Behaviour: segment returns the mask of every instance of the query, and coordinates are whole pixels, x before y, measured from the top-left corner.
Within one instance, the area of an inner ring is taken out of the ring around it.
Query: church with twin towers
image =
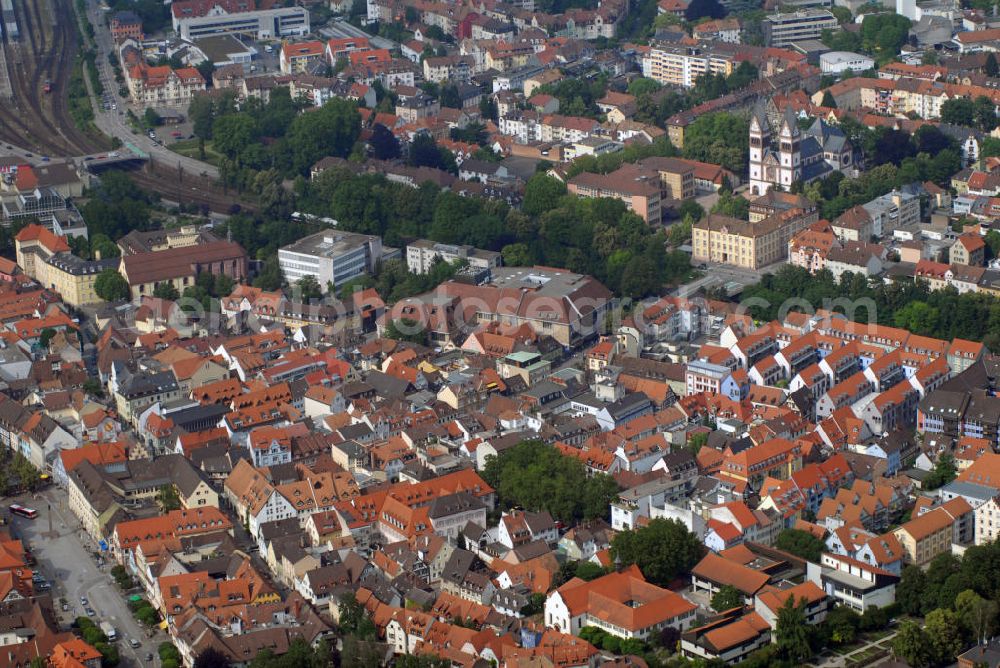
[[[804,130],[800,127],[799,118],[789,105],[776,121],[768,113],[763,101],[759,101],[752,110],[749,127],[749,183],[751,196],[755,197],[766,194],[771,189],[789,191],[795,183],[805,184],[824,177],[833,171],[852,169],[854,162],[853,148],[842,131],[820,119],[816,119]]]

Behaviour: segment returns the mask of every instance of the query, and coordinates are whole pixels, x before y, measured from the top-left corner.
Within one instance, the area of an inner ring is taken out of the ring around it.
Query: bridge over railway
[[[137,166],[150,160],[150,155],[129,142],[125,142],[122,148],[117,150],[98,154],[83,156],[73,159],[82,163],[87,170],[93,172],[99,172],[112,167],[124,167]]]

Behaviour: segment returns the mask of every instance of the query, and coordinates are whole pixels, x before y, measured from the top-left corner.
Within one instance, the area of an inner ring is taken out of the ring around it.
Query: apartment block
[[[638,215],[646,222],[652,224],[659,224],[662,218],[661,205],[660,176],[655,172],[645,170],[629,165],[607,175],[584,172],[570,179],[567,185],[569,192],[583,197],[599,198],[603,197],[617,199],[623,201],[629,209]]]
[[[833,14],[825,10],[807,10],[793,13],[780,13],[767,16],[762,22],[766,43],[772,46],[781,47],[800,41],[812,39],[819,39],[823,30],[828,29],[832,30],[838,28],[838,23]]]
[[[891,235],[894,230],[916,225],[920,220],[920,204],[918,196],[896,190],[890,192],[862,205],[872,219],[873,234],[879,237]]]
[[[141,106],[182,106],[188,104],[196,93],[205,90],[206,82],[197,69],[189,67],[175,70],[168,66],[151,66],[141,63],[126,69],[126,84],[131,98],[134,103]]]
[[[639,162],[642,167],[656,171],[660,177],[661,193],[661,199],[684,200],[692,198],[696,195],[695,167],[691,162],[675,158],[659,157],[652,157]]]
[[[696,47],[670,44],[662,44],[650,48],[644,70],[648,70],[648,76],[663,85],[678,86],[689,88],[694,86],[698,77],[704,74],[720,74],[726,76],[734,70],[734,59],[730,53],[719,53],[701,46]]]

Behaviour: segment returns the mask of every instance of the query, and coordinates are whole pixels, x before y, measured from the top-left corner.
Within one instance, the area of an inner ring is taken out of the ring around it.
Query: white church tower
[[[801,156],[801,132],[796,119],[789,106],[786,111],[778,137],[779,144],[778,153],[779,160],[778,183],[784,190],[788,190],[795,181],[799,181],[802,177]]]
[[[770,184],[765,180],[764,165],[764,158],[770,146],[771,140],[770,127],[763,104],[758,102],[755,106],[750,120],[749,133],[749,174],[751,195],[756,196],[766,194]]]

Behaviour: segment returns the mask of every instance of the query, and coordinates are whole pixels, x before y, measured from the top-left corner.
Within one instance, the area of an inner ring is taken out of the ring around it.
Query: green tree
[[[919,567],[912,564],[903,569],[900,580],[896,589],[896,600],[904,613],[912,615],[921,615],[923,602],[927,586],[927,578],[925,572]]]
[[[861,36],[851,31],[841,30],[824,29],[821,33],[820,39],[825,45],[831,49],[836,50],[859,51],[862,47],[862,41]]]
[[[458,109],[462,109],[462,101],[457,88],[456,84],[447,83],[441,87],[439,101],[441,106],[451,108]]]
[[[786,659],[795,663],[802,663],[809,659],[813,654],[809,641],[809,629],[807,623],[805,611],[806,602],[804,598],[797,603],[794,596],[789,596],[778,611],[775,632],[776,643],[779,653]]]
[[[426,339],[426,332],[422,325],[416,321],[405,318],[397,320],[393,320],[386,326],[384,334],[385,338],[396,340],[407,341],[414,343],[421,344],[425,343]]]
[[[559,205],[560,198],[567,193],[565,184],[558,180],[545,174],[536,173],[526,182],[524,198],[522,204],[522,210],[529,215],[536,216],[553,209]]]
[[[718,0],[692,0],[685,11],[685,19],[690,22],[695,22],[702,18],[709,18],[716,19],[726,17],[726,10]]]
[[[1000,257],[1000,233],[996,230],[990,230],[986,235],[984,239],[987,245],[987,249],[991,259]]]
[[[96,278],[94,284],[94,289],[97,296],[106,301],[112,302],[127,299],[130,293],[129,286],[127,282],[116,269],[109,268],[102,271]]]
[[[56,330],[52,328],[45,328],[40,332],[39,339],[39,343],[42,348],[48,348],[51,341],[57,334]]]
[[[530,617],[543,611],[545,602],[545,595],[540,593],[533,593],[529,598],[528,602],[521,608],[520,612],[522,616]]]
[[[846,606],[838,605],[829,612],[823,623],[823,627],[829,634],[830,642],[839,645],[848,645],[854,642],[861,622],[861,616]]]
[[[644,77],[637,77],[630,82],[628,86],[627,92],[632,95],[638,98],[647,95],[649,95],[659,90],[661,86],[656,80]]]
[[[362,640],[371,640],[375,638],[377,629],[364,608],[357,600],[353,593],[345,593],[339,598],[338,615],[338,627],[344,634],[351,635]]]
[[[312,165],[323,157],[332,156],[345,158],[350,154],[361,131],[360,118],[354,103],[343,98],[334,98],[315,111],[294,116],[286,134],[287,147],[291,156],[291,169],[294,173],[307,174]]]
[[[749,125],[746,116],[725,112],[718,112],[701,116],[685,129],[685,135],[683,153],[686,158],[719,164],[736,173],[742,173],[748,158]]]
[[[171,511],[181,509],[181,502],[177,491],[173,484],[165,484],[159,488],[157,495],[157,502],[160,508],[161,512],[165,513]]]
[[[829,10],[837,19],[839,24],[847,24],[852,22],[853,16],[849,8],[836,6],[829,9]]]
[[[573,576],[586,581],[590,581],[607,574],[607,570],[601,566],[590,561],[583,561],[576,564]]]
[[[500,507],[504,509],[518,506],[534,511],[548,511],[554,518],[567,522],[606,517],[610,502],[619,494],[618,486],[609,475],[588,476],[583,464],[578,459],[564,455],[553,447],[537,441],[525,441],[505,451],[498,457],[488,457],[482,476],[498,493]]]
[[[691,434],[688,438],[686,448],[693,456],[697,456],[701,449],[707,445],[708,441],[708,433],[701,432]]]
[[[975,119],[975,108],[973,102],[966,98],[958,97],[947,100],[942,104],[940,116],[942,122],[962,126],[973,127]]]
[[[864,49],[873,54],[881,61],[896,57],[902,47],[906,42],[911,24],[910,20],[901,15],[893,14],[867,14],[864,19],[861,28],[861,37]]]
[[[821,554],[826,548],[825,543],[809,532],[797,529],[785,529],[778,536],[775,543],[775,547],[815,563],[820,561]]]
[[[948,453],[944,453],[938,459],[932,472],[924,481],[922,488],[929,490],[936,489],[945,485],[954,480],[957,474],[957,470],[954,457]]]
[[[498,112],[496,104],[492,96],[484,95],[480,101],[479,107],[481,118],[491,120],[495,122],[498,120]]]
[[[749,200],[744,197],[727,192],[723,192],[712,209],[712,213],[724,215],[743,220],[749,220]]]
[[[688,572],[703,555],[703,545],[682,523],[672,520],[656,519],[651,521],[644,527],[635,530],[619,532],[612,540],[611,547],[612,558],[623,565],[637,564],[644,576],[652,582],[665,586],[678,576]]]
[[[96,234],[91,237],[90,242],[91,256],[95,257],[99,256],[104,259],[118,257],[120,256],[120,249],[107,235],[101,234]]]
[[[711,606],[716,612],[720,612],[734,608],[743,607],[745,603],[743,594],[737,589],[731,585],[723,585],[715,595],[711,598]]]
[[[835,98],[829,90],[825,90],[821,102],[821,106],[831,108],[837,108],[837,104]]]
[[[914,333],[924,335],[929,332],[935,331],[939,318],[939,311],[922,301],[915,301],[906,305],[894,314],[894,320],[897,327],[904,328]]]
[[[117,647],[110,643],[106,642],[98,642],[94,644],[94,648],[102,655],[101,664],[103,668],[112,668],[120,663],[120,656]]]
[[[901,624],[897,633],[892,642],[892,647],[895,654],[906,661],[912,668],[922,668],[930,665],[933,661],[933,650],[927,636],[918,624],[910,620],[905,620]]]
[[[160,299],[174,301],[178,299],[180,295],[177,289],[172,282],[166,281],[157,284],[154,289],[153,296]]]
[[[982,95],[975,98],[973,102],[973,113],[975,122],[975,126],[984,132],[990,132],[997,127],[997,114],[993,102],[987,97]]]
[[[996,601],[985,599],[973,590],[969,589],[961,592],[954,600],[955,611],[969,637],[976,641],[980,641],[993,636],[997,626],[998,605]]]
[[[295,283],[293,290],[296,300],[304,303],[308,303],[322,299],[322,291],[321,287],[314,276],[309,275],[304,276]]]
[[[954,141],[936,126],[928,124],[920,127],[913,133],[912,137],[917,153],[927,153],[933,155],[950,148],[954,148]]]
[[[374,157],[379,160],[389,160],[397,158],[401,155],[401,148],[398,140],[393,133],[380,123],[377,123],[373,126],[369,143]]]
[[[277,260],[277,256],[275,253],[265,261],[262,270],[254,280],[254,286],[266,290],[272,291],[280,289],[284,283],[284,278]]]
[[[207,647],[198,654],[193,664],[194,668],[229,668],[231,664],[227,655],[213,647]]]
[[[699,203],[694,200],[685,200],[680,206],[677,211],[677,215],[682,219],[690,217],[693,222],[697,222],[703,218],[705,214],[705,210]]]
[[[410,144],[408,163],[412,166],[418,167],[422,166],[449,171],[454,165],[454,156],[446,149],[439,147],[434,137],[426,133],[419,133]]]
[[[209,291],[216,297],[222,297],[230,295],[234,288],[234,282],[232,278],[225,274],[216,275]],[[210,276],[207,272],[203,272]]]
[[[501,249],[501,253],[504,266],[532,266],[535,262],[534,257],[530,248],[527,244],[520,243],[508,244]]]
[[[938,608],[930,612],[925,619],[925,633],[929,643],[932,657],[935,663],[941,663],[953,661],[961,651],[963,647],[961,632],[961,626],[955,612],[949,609]]]
[[[349,666],[359,668],[383,668],[385,655],[385,646],[369,640],[364,640],[350,634],[343,639],[343,649],[341,653],[341,666]]]
[[[250,144],[255,138],[255,125],[253,120],[248,114],[235,113],[219,117],[214,120],[212,127],[213,146],[218,151],[232,160],[237,160],[240,155]]]
[[[171,642],[163,642],[158,647],[157,651],[160,662],[161,668],[179,668],[181,664],[181,659],[180,654],[176,647]]]
[[[990,77],[997,77],[1000,71],[995,53],[990,52],[987,57],[984,67],[985,74]]]

